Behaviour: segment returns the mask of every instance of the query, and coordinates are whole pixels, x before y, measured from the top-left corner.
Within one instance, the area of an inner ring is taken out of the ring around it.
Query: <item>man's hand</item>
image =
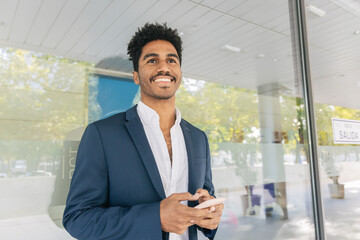
[[[160,206],[160,212],[161,226],[163,231],[167,232],[171,232],[181,234],[190,226],[198,222],[204,221],[208,222],[213,218],[211,212],[210,214],[209,209],[197,209],[186,206],[180,203],[182,201],[197,201],[200,195],[193,195],[189,193],[175,193],[161,201]]]
[[[221,219],[222,211],[224,207],[223,203],[206,208],[209,213],[208,217],[201,219],[200,220],[195,222],[195,224],[203,228],[210,229],[216,229]],[[207,190],[203,189],[198,189],[195,194],[194,196],[200,197],[199,198],[199,203],[201,203],[211,199],[215,198],[209,194]]]

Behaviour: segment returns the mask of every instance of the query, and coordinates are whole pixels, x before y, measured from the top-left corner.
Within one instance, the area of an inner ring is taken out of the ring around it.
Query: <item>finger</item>
[[[202,203],[208,200],[213,199],[215,198],[209,194],[207,190],[203,189],[198,189],[196,193],[194,194],[199,196],[199,203]]]
[[[223,208],[224,208],[223,204],[217,204],[219,205],[212,206],[210,209],[210,212],[213,213],[217,213],[219,217],[220,216],[222,215]],[[212,209],[211,209],[212,207],[214,208]]]
[[[209,209],[210,212],[218,212],[223,210],[224,206],[222,203],[221,204],[217,204],[209,207],[206,209]]]
[[[214,211],[222,211],[224,208],[224,204],[220,203],[222,204],[218,204],[210,207],[210,211],[213,206]]]
[[[208,214],[209,213],[205,218],[205,219],[209,219],[214,218],[221,217],[222,213],[222,211],[213,211],[209,210]]]
[[[205,217],[207,219],[221,217],[222,215],[222,209],[219,205],[217,208],[214,206],[210,207],[205,209],[207,209],[209,214]]]
[[[210,217],[210,214],[209,209],[203,209],[189,208],[186,213],[189,218],[193,220],[197,220]]]
[[[180,202],[181,201],[194,201],[198,200],[198,197],[197,197],[193,195],[188,192],[184,192],[186,193],[175,193],[170,196],[173,199]]]
[[[205,209],[196,209],[192,207],[189,207],[185,205],[179,204],[177,207],[177,217],[179,221],[189,222],[192,224],[194,224],[195,223],[191,221],[195,221],[204,218],[209,217],[209,211]]]
[[[222,208],[221,204],[219,204],[217,205],[202,209],[200,209],[189,207],[185,205],[178,206],[178,209],[181,215],[183,215],[189,221],[200,219],[211,218],[220,217],[222,214]],[[215,210],[212,209],[216,208],[215,209]]]
[[[222,211],[213,211],[215,212],[211,212],[209,217],[211,218],[215,218],[223,216],[222,215]]]
[[[210,229],[216,229],[220,221],[220,218],[214,218],[210,219],[202,219],[196,222],[196,226],[197,225],[203,228]]]
[[[207,198],[205,197],[210,197],[210,195],[207,190],[199,188],[199,190],[198,188],[195,194],[195,196],[203,197]]]

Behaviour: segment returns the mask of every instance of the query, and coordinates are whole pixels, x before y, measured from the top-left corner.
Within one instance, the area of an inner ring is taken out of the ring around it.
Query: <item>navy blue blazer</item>
[[[157,166],[140,119],[135,106],[125,112],[117,114],[105,119],[89,124],[84,133],[79,146],[74,174],[71,183],[63,218],[63,224],[67,231],[75,238],[87,240],[96,239],[96,240],[105,239],[153,240],[168,239],[168,233],[162,232],[160,218],[160,201],[166,198]],[[205,188],[211,195],[215,194],[212,182],[208,141],[204,132],[182,119],[180,124],[182,129],[187,149],[189,174],[189,192],[194,194],[198,188]],[[189,240],[197,240],[196,226],[190,226],[189,231]],[[198,227],[210,240],[214,238],[216,230],[209,230]],[[189,206],[194,206],[199,203],[189,201]]]

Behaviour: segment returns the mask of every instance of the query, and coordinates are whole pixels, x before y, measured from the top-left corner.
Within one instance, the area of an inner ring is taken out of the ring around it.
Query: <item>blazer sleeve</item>
[[[205,182],[203,188],[204,189],[206,189],[209,193],[211,195],[215,197],[214,192],[215,194],[215,190],[212,182],[212,178],[211,161],[210,162],[211,157],[210,152],[208,140],[206,134],[204,133],[206,145],[206,167]],[[214,230],[202,228],[197,226],[197,227],[205,236],[211,240],[215,238],[215,236],[217,229],[214,229]]]
[[[68,196],[63,218],[63,224],[66,230],[75,238],[89,240],[94,239],[98,240],[103,239],[162,239],[160,216],[160,202],[156,202],[136,205],[130,207],[120,206],[107,206],[108,186],[108,172],[104,152],[103,144],[98,129],[94,124],[90,124],[87,128],[82,138],[78,151],[76,164]]]

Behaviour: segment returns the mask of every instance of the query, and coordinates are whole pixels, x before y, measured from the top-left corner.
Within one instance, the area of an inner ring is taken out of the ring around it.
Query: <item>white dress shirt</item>
[[[181,112],[176,108],[176,119],[174,124],[170,131],[172,150],[172,166],[166,142],[160,127],[159,116],[154,110],[140,101],[137,107],[137,111],[144,128],[147,139],[149,143],[157,165],[160,175],[166,196],[167,197],[174,193],[179,193],[188,192],[188,160],[185,142],[182,130],[180,126],[181,118]],[[181,235],[170,233],[169,240],[188,240],[188,229]],[[182,204],[187,205],[187,201],[183,201]]]

